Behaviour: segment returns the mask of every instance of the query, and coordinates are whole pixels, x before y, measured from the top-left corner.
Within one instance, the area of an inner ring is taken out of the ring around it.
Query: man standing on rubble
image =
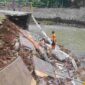
[[[55,49],[56,45],[56,35],[54,31],[52,31],[52,37],[51,35],[52,45],[52,49]]]

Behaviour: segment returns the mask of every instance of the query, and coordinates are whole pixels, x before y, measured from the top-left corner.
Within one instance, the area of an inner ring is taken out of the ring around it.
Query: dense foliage
[[[85,0],[0,0],[1,4],[3,2],[4,3],[9,2],[13,2],[14,1],[19,4],[26,4],[30,2],[32,2],[32,5],[35,7],[50,7],[48,8],[53,7],[69,7],[73,6],[78,7],[79,6],[83,6],[85,2]]]
[[[44,7],[66,7],[70,6],[70,0],[30,0],[33,2],[33,6]]]

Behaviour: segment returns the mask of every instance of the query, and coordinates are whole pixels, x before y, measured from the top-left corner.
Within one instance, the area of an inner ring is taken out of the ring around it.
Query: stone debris
[[[52,54],[56,57],[55,58],[61,61],[63,61],[70,56],[64,52],[60,50],[52,50]]]
[[[19,37],[17,32],[15,29],[15,31],[11,28],[15,28],[16,30],[16,26],[14,24],[14,27],[10,26],[11,25],[7,20],[5,21],[4,21],[2,25],[0,27],[0,68],[4,67],[5,66],[9,63],[11,62],[9,61],[13,61],[17,56],[17,51],[15,49],[15,45],[18,40]]]
[[[61,46],[58,47],[61,48],[55,51],[52,50],[50,44],[45,43],[41,43],[44,45],[42,45],[33,39],[33,38],[29,32],[25,30],[21,29],[13,23],[7,19],[2,23],[2,25],[0,27],[0,69],[1,69],[6,66],[14,60],[15,60],[16,57],[21,56],[22,59],[26,66],[30,72],[32,76],[36,81],[37,85],[75,85],[73,84],[72,84],[72,80],[76,78],[80,78],[80,80],[85,81],[85,69],[82,71],[78,69],[79,67],[75,71],[75,65],[72,64],[74,64],[71,60],[69,53],[71,53],[70,51]],[[73,57],[74,61],[76,60]],[[76,61],[75,64],[77,63]]]
[[[45,76],[55,77],[55,73],[54,72],[55,68],[49,63],[38,58],[34,56],[33,58],[33,62],[35,69],[36,76],[37,75],[41,77],[47,77]]]

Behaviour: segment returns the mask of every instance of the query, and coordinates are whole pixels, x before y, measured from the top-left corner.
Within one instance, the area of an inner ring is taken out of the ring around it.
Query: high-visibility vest
[[[54,34],[52,34],[52,41],[56,42],[56,35]]]

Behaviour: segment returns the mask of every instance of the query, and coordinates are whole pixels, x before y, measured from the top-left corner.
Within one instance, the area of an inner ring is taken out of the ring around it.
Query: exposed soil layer
[[[10,20],[4,20],[1,26],[0,27],[0,68],[1,68],[7,65],[16,58],[16,56],[17,52],[16,52],[14,47],[16,42],[17,39],[18,41],[18,33],[14,30],[11,28],[16,28],[16,27],[14,24],[13,26],[11,22],[8,21]]]

